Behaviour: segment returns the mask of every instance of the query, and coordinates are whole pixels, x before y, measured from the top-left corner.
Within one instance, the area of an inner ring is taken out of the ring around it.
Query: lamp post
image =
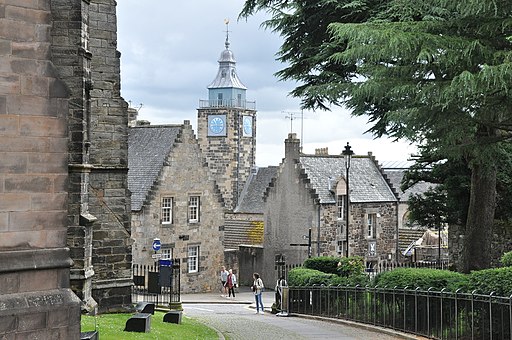
[[[345,213],[346,221],[345,229],[346,247],[345,252],[347,258],[349,255],[349,172],[352,155],[355,153],[351,149],[351,147],[348,142],[344,149],[342,153],[344,155],[346,171],[346,215]]]

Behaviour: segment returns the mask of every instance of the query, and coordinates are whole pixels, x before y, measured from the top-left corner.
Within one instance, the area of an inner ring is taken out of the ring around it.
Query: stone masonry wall
[[[152,264],[156,261],[151,258],[153,238],[160,238],[163,248],[172,248],[174,258],[180,259],[181,265],[181,292],[209,292],[218,288],[218,272],[224,263],[223,234],[221,230],[224,223],[224,209],[222,205],[219,192],[205,165],[190,124],[186,123],[181,131],[166,163],[161,172],[160,178],[148,195],[150,199],[144,206],[141,212],[136,214],[132,220],[133,224],[134,256],[138,264]],[[200,210],[199,223],[188,223],[188,195],[200,196]],[[172,197],[174,202],[172,224],[161,224],[161,205],[162,197]],[[188,245],[199,245],[199,270],[195,273],[188,273]]]
[[[0,5],[0,220],[0,339],[77,339],[80,332],[80,302],[70,289],[69,280],[71,261],[66,245],[67,223],[68,140],[67,136],[68,90],[60,80],[51,58],[50,48],[51,44],[52,16],[50,1],[31,1],[5,0]]]
[[[203,108],[198,110],[198,141],[202,151],[206,158],[210,170],[215,177],[225,203],[225,207],[230,210],[234,209],[237,203],[238,197],[248,178],[255,163],[256,127],[256,111],[231,108]],[[208,137],[208,115],[226,115],[227,133],[226,137]],[[242,115],[250,115],[254,117],[253,130],[253,137],[241,137],[242,134],[240,121]]]

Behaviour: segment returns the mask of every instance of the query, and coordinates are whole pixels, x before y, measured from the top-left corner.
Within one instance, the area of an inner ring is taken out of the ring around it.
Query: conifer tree
[[[468,164],[471,175],[470,197],[465,224],[461,270],[465,272],[490,267],[490,241],[495,210],[497,169],[496,160],[503,156],[503,143],[510,143],[512,134],[512,0],[307,0],[247,0],[241,14],[244,18],[260,10],[268,11],[272,17],[262,25],[282,35],[284,41],[278,54],[278,59],[289,65],[276,74],[282,79],[296,80],[300,84],[291,94],[302,99],[303,108],[326,109],[331,105],[346,105],[356,116],[367,115],[372,126],[369,131],[377,137],[387,135],[396,138],[405,138],[420,145],[420,151],[425,151],[432,161],[446,160],[463,161]]]

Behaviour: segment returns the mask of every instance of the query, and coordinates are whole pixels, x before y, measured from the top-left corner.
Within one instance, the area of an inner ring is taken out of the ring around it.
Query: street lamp
[[[344,155],[346,171],[346,215],[345,213],[346,221],[345,231],[346,243],[346,247],[345,252],[347,258],[349,255],[349,171],[351,163],[351,158],[354,153],[351,149],[351,147],[347,141],[347,144],[344,149],[342,153]]]

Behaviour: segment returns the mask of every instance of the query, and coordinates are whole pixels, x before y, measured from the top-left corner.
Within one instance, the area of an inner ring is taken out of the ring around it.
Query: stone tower
[[[128,121],[127,104],[120,95],[120,54],[117,50],[116,2],[112,0],[51,0],[53,22],[52,41],[53,62],[60,77],[70,91],[69,96],[68,131],[69,149],[68,244],[74,264],[70,271],[71,287],[81,300],[86,309],[98,305],[100,311],[123,310],[131,305],[131,286],[130,195],[127,184],[127,147]]]
[[[256,127],[256,117],[255,102],[246,101],[246,88],[238,77],[236,70],[236,63],[233,52],[229,48],[229,32],[227,29],[226,34],[225,48],[220,55],[218,72],[214,80],[208,87],[208,100],[201,100],[198,111],[198,141],[210,169],[222,194],[226,209],[232,210],[236,207],[239,195],[255,163]]]

